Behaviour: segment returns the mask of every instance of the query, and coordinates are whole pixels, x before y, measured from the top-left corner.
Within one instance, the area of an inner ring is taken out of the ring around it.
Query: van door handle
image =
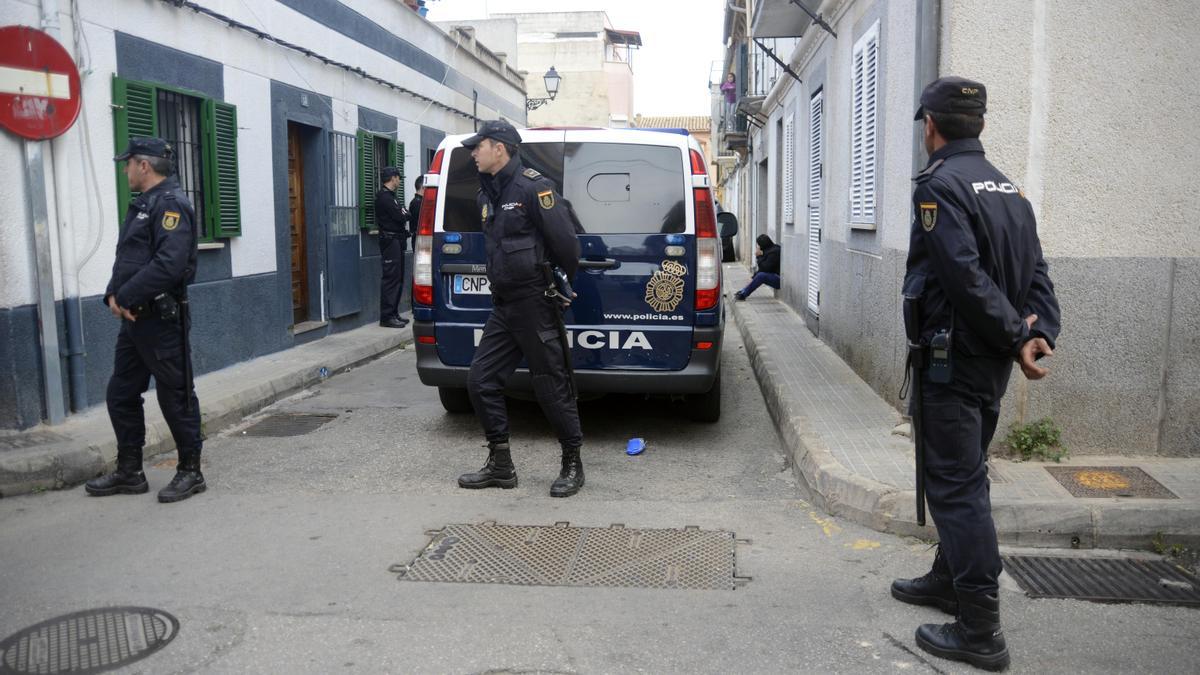
[[[587,269],[610,269],[618,266],[618,261],[612,258],[606,258],[601,260],[585,259],[581,259],[579,262],[579,267]]]

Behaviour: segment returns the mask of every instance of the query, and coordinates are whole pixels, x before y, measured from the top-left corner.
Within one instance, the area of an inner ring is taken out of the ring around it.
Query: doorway
[[[759,164],[756,178],[757,190],[755,213],[755,241],[757,236],[768,232],[770,216],[769,209],[769,168],[768,159],[763,159]]]
[[[295,123],[288,123],[288,192],[291,268],[291,293],[293,313],[293,325],[309,321],[309,274],[306,217],[304,190],[304,158],[302,148],[300,127]]]

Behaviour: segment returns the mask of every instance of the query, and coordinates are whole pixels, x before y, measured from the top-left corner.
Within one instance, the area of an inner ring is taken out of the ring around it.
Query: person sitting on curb
[[[755,274],[748,285],[733,295],[738,302],[744,300],[760,286],[765,284],[775,289],[780,289],[780,278],[779,274],[781,249],[767,234],[761,234],[757,238]]]

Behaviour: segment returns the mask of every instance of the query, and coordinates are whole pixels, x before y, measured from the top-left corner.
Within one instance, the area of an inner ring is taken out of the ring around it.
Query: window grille
[[[205,217],[204,184],[205,169],[203,155],[200,115],[200,99],[163,88],[157,91],[158,128],[161,137],[173,147],[175,154],[175,171],[182,189],[195,209],[197,227],[201,227],[199,239],[211,239],[213,234],[208,231]]]

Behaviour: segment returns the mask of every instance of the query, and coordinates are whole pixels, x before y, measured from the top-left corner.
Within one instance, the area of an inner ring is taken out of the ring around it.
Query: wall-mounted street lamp
[[[550,101],[554,100],[557,94],[562,79],[553,66],[544,74],[544,82],[546,90],[549,96],[542,98],[527,98],[526,105],[527,110],[531,111],[540,107]]]

